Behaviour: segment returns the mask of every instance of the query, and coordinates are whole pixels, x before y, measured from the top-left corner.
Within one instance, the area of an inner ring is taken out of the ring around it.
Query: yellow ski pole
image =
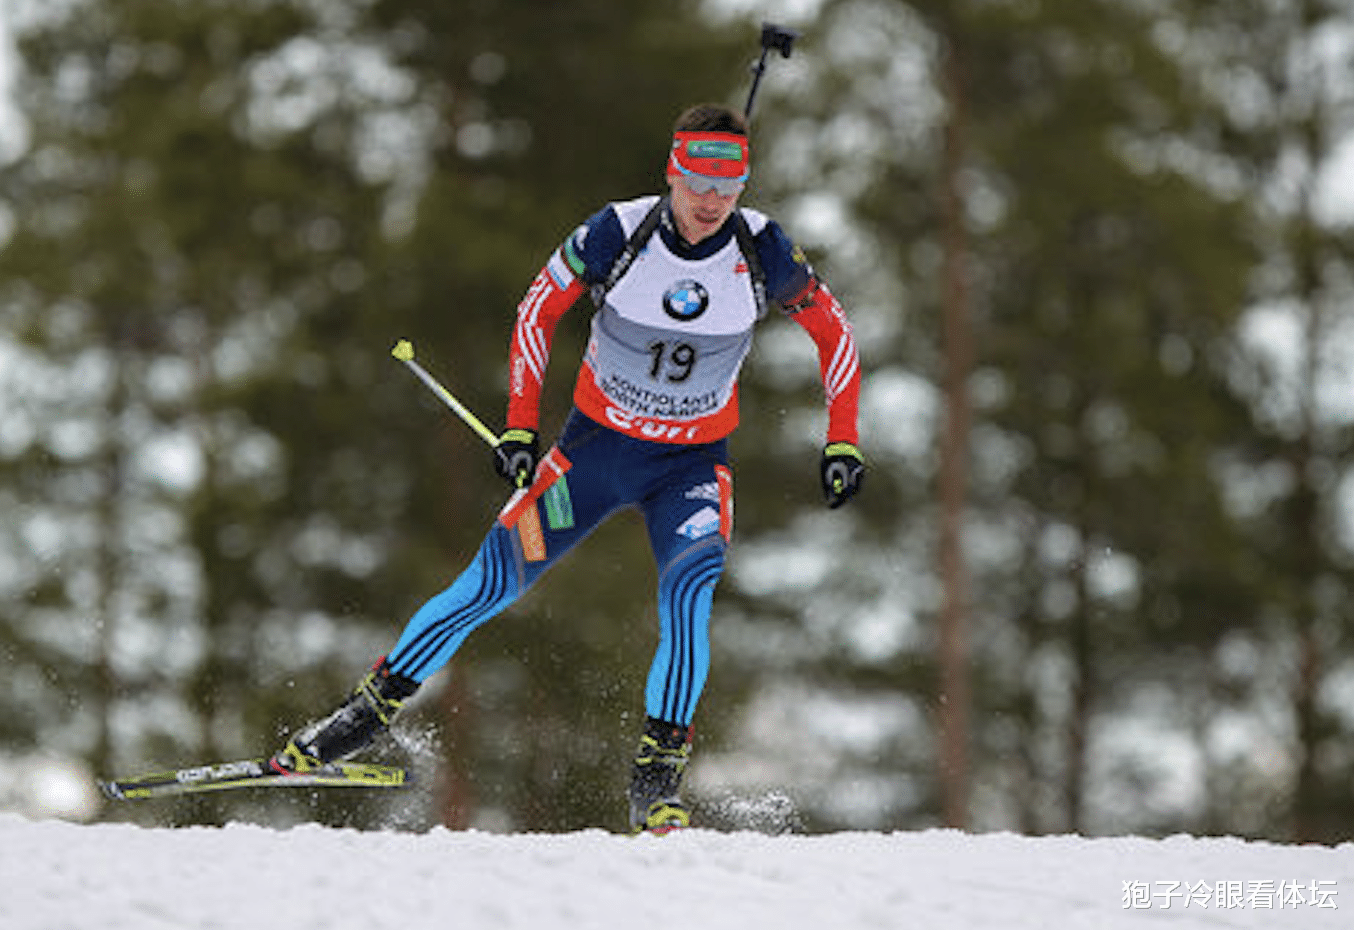
[[[412,343],[406,339],[400,339],[391,351],[393,357],[403,363],[435,394],[492,448],[497,448],[500,442],[497,436],[491,431],[470,411],[463,405],[440,383],[414,359],[414,351]]]

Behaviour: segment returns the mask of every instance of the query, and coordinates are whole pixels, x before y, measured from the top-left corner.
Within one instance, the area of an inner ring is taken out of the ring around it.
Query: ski
[[[300,787],[398,788],[407,786],[411,780],[408,772],[402,767],[345,761],[334,761],[305,773],[283,774],[270,767],[267,759],[250,759],[218,764],[201,766],[142,775],[126,779],[100,782],[100,788],[109,800],[128,801],[244,788],[267,787]]]

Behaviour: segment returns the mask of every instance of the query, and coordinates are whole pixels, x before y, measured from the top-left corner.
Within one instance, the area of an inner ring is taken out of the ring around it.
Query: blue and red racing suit
[[[732,481],[726,439],[738,423],[737,378],[760,314],[747,262],[730,221],[713,236],[692,247],[680,239],[668,213],[623,276],[601,298],[574,390],[574,406],[556,443],[543,457],[531,486],[516,492],[503,509],[470,566],[446,590],[430,599],[412,617],[387,660],[392,671],[421,682],[445,664],[473,630],[508,606],[565,553],[619,508],[636,507],[642,514],[657,565],[660,641],[647,680],[646,711],[650,717],[689,726],[710,668],[709,623],[714,588],[722,573],[733,520]],[[658,198],[611,203],[584,223],[555,251],[519,306],[511,345],[508,428],[537,430],[541,389],[556,325],[581,296],[606,281],[628,240]],[[860,373],[857,347],[842,308],[778,225],[753,209],[741,210],[766,279],[766,292],[816,342],[828,411],[827,443],[856,442]]]

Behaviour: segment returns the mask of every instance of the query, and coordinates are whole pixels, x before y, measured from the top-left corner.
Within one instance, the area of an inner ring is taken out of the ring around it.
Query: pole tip
[[[411,361],[414,357],[414,352],[412,344],[408,339],[400,339],[391,351],[392,356],[398,360],[403,361]]]

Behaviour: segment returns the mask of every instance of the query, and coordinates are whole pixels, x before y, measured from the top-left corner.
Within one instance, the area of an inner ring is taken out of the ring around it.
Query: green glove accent
[[[838,442],[830,444],[824,449],[820,467],[822,485],[828,507],[835,510],[860,491],[865,471],[865,463],[859,449],[852,443]]]
[[[539,457],[539,449],[537,433],[533,430],[521,429],[509,429],[502,433],[494,450],[495,458],[494,462],[497,473],[517,489],[525,487],[532,481]]]

